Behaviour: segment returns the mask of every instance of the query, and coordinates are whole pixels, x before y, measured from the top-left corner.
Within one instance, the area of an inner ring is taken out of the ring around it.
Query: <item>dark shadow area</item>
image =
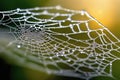
[[[11,66],[4,61],[5,60],[0,59],[0,79],[3,80],[11,80],[11,75],[10,77],[11,70]]]
[[[28,8],[37,7],[44,6],[46,2],[50,1],[48,0],[1,0],[0,3],[0,11],[11,10],[11,9],[22,8]]]
[[[0,80],[27,80],[23,71],[22,68],[18,67],[19,66],[14,66],[9,64],[2,59],[0,59]]]

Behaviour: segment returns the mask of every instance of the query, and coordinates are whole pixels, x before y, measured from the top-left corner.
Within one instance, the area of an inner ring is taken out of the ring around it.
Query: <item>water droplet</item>
[[[48,14],[48,11],[46,10],[42,12],[44,13],[42,14]]]
[[[69,17],[66,19],[71,21],[71,18]]]
[[[81,12],[82,17],[85,13],[84,11],[81,11]]]
[[[51,59],[52,59],[52,57],[48,57]]]
[[[21,45],[17,45],[17,48],[21,48]]]
[[[56,56],[58,57],[60,55],[57,54]]]
[[[86,53],[82,50],[80,50],[80,53],[82,54]]]
[[[63,54],[60,56],[65,56]]]
[[[71,59],[67,60],[69,62],[72,60],[69,60]]]
[[[20,8],[17,8],[18,13],[20,10]]]
[[[74,49],[71,51],[74,52],[76,50]]]
[[[63,8],[59,5],[55,7],[57,8],[55,9],[59,9]]]
[[[37,7],[36,6],[35,10],[39,10],[41,8]]]
[[[32,13],[27,10],[27,14],[31,14]]]
[[[24,21],[27,21],[27,19],[24,19]]]
[[[110,63],[110,66],[112,66],[112,63]]]

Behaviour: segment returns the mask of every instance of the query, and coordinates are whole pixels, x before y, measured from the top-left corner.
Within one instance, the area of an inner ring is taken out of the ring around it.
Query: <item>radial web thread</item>
[[[96,76],[108,76],[113,77],[112,74],[112,63],[120,58],[116,55],[120,55],[120,43],[119,39],[114,36],[108,29],[101,24],[94,18],[85,11],[83,10],[80,11],[67,9],[60,6],[56,6],[54,7],[41,7],[26,9],[19,9],[7,11],[1,11],[0,14],[0,29],[1,33],[5,33],[3,32],[9,33],[13,35],[15,40],[9,43],[8,45],[10,46],[14,44],[15,44],[18,49],[23,51],[25,52],[20,54],[25,54],[24,58],[28,59],[27,58],[28,55],[30,55],[37,60],[30,60],[32,61],[36,64],[38,64],[42,71],[43,67],[45,72],[56,74],[59,75],[75,77],[86,79],[89,79]],[[110,70],[105,70],[108,68]]]

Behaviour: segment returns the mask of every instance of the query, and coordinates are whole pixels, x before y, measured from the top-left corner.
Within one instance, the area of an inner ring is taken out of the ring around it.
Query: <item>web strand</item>
[[[39,64],[41,64],[44,66],[39,66],[45,68],[46,72],[50,73],[54,73],[60,75],[67,76],[71,76],[85,79],[89,79],[96,76],[108,76],[113,77],[112,74],[112,63],[120,58],[115,55],[120,53],[118,44],[120,43],[119,39],[114,36],[108,29],[101,24],[94,18],[91,16],[85,11],[77,11],[63,8],[59,6],[55,6],[57,7],[42,7],[26,9],[19,9],[8,11],[4,11],[0,12],[1,17],[0,20],[0,29],[3,30],[1,33],[9,33],[13,35],[15,39],[12,43],[16,45],[18,49],[22,50],[23,49],[25,53],[24,52],[25,56],[23,57],[27,59],[27,56],[30,55],[38,59]],[[110,66],[109,71],[105,71],[108,66]],[[7,30],[8,32],[5,31]]]

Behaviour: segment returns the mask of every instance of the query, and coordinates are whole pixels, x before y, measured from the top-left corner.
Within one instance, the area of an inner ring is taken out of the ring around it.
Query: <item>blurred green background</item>
[[[0,11],[11,10],[11,9],[22,8],[29,8],[45,6],[52,6],[61,5],[63,7],[71,9],[79,10],[83,9],[87,11],[88,12],[99,21],[104,25],[113,33],[120,39],[120,0],[0,0]],[[81,79],[73,78],[63,77],[51,75],[47,75],[47,74],[42,72],[36,71],[29,69],[27,69],[12,65],[9,65],[9,64],[5,62],[1,59],[0,62],[0,68],[4,70],[1,70],[0,75],[0,76],[5,79],[0,79],[1,80],[34,80],[79,80]],[[119,66],[120,62],[118,61],[117,60],[114,64],[113,69],[115,69],[114,71],[114,75],[116,76],[118,80],[120,80],[120,71]],[[97,78],[91,79],[94,80],[111,80],[113,79],[102,77]],[[10,72],[4,74],[3,72]],[[7,75],[8,77],[4,76]]]

